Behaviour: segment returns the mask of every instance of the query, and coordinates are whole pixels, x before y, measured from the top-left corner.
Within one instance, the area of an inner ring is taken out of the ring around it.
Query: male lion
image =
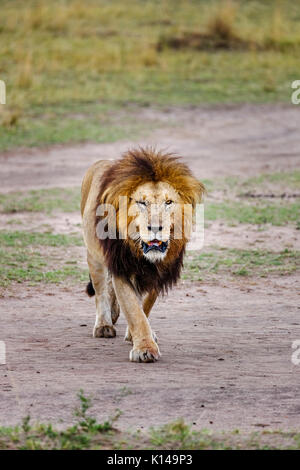
[[[151,330],[148,317],[159,293],[165,292],[179,279],[185,248],[191,228],[191,223],[182,222],[182,214],[187,206],[194,208],[196,203],[200,202],[204,187],[192,174],[186,165],[178,161],[177,157],[150,149],[139,148],[126,152],[121,159],[114,162],[108,161],[98,161],[88,169],[82,184],[81,212],[83,219],[84,238],[87,249],[87,258],[90,275],[90,282],[87,287],[87,293],[91,296],[95,294],[96,306],[96,320],[93,332],[94,337],[114,337],[116,333],[114,326],[119,316],[120,306],[128,322],[125,340],[134,343],[129,358],[135,362],[155,362],[160,355],[155,333]]]

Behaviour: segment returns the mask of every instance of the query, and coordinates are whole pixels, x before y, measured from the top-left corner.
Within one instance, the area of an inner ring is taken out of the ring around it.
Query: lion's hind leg
[[[95,292],[96,314],[96,318],[93,333],[93,337],[103,337],[110,338],[116,336],[116,331],[113,325],[116,322],[119,315],[119,309],[113,289],[110,276],[105,265],[95,261],[88,255],[88,263],[92,285]]]

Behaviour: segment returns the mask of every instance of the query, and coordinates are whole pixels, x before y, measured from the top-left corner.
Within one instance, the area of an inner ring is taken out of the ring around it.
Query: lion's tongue
[[[163,241],[156,240],[152,240],[148,242],[148,245],[151,246],[160,246],[162,242]]]

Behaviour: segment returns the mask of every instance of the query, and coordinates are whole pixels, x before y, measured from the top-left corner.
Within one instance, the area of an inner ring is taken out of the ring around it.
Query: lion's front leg
[[[132,337],[133,347],[129,354],[130,361],[137,362],[154,362],[159,358],[160,354],[158,346],[154,340],[148,320],[141,307],[137,296],[133,288],[123,280],[117,277],[113,277],[113,283],[118,301],[126,317],[128,323],[128,327]]]
[[[148,319],[150,312],[157,298],[157,294],[154,290],[149,293],[148,293],[144,299],[143,304],[143,309],[144,313]],[[129,327],[127,326],[124,340],[130,342],[132,342],[132,336]],[[158,342],[158,339],[154,331],[152,329],[152,334],[153,338],[156,343]]]

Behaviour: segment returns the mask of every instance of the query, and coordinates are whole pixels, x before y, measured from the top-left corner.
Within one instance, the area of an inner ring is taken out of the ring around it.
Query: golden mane
[[[99,193],[98,203],[106,203],[111,204],[118,209],[119,196],[129,196],[142,184],[149,182],[167,182],[177,191],[184,203],[188,203],[194,205],[200,201],[205,190],[204,185],[195,178],[187,166],[183,163],[179,161],[179,157],[169,153],[164,153],[156,150],[150,147],[142,148],[140,147],[126,152],[121,159],[116,162],[102,175]]]
[[[152,148],[138,148],[130,150],[124,154],[122,158],[111,165],[103,174],[101,178],[97,204],[110,204],[114,206],[117,214],[119,209],[119,196],[125,196],[129,198],[140,185],[149,182],[167,182],[176,190],[184,204],[190,204],[194,207],[200,201],[205,190],[204,185],[194,177],[188,167],[172,154],[160,152]],[[144,257],[133,241],[129,239],[120,239],[117,235],[117,239],[104,238],[98,240],[103,251],[109,271],[113,274],[128,280],[135,276],[135,287],[141,294],[145,292],[165,292],[179,279],[185,250],[186,239],[173,240],[164,260],[158,263],[152,263]],[[101,218],[95,216],[95,227]],[[119,234],[119,228],[117,223],[117,231]]]

